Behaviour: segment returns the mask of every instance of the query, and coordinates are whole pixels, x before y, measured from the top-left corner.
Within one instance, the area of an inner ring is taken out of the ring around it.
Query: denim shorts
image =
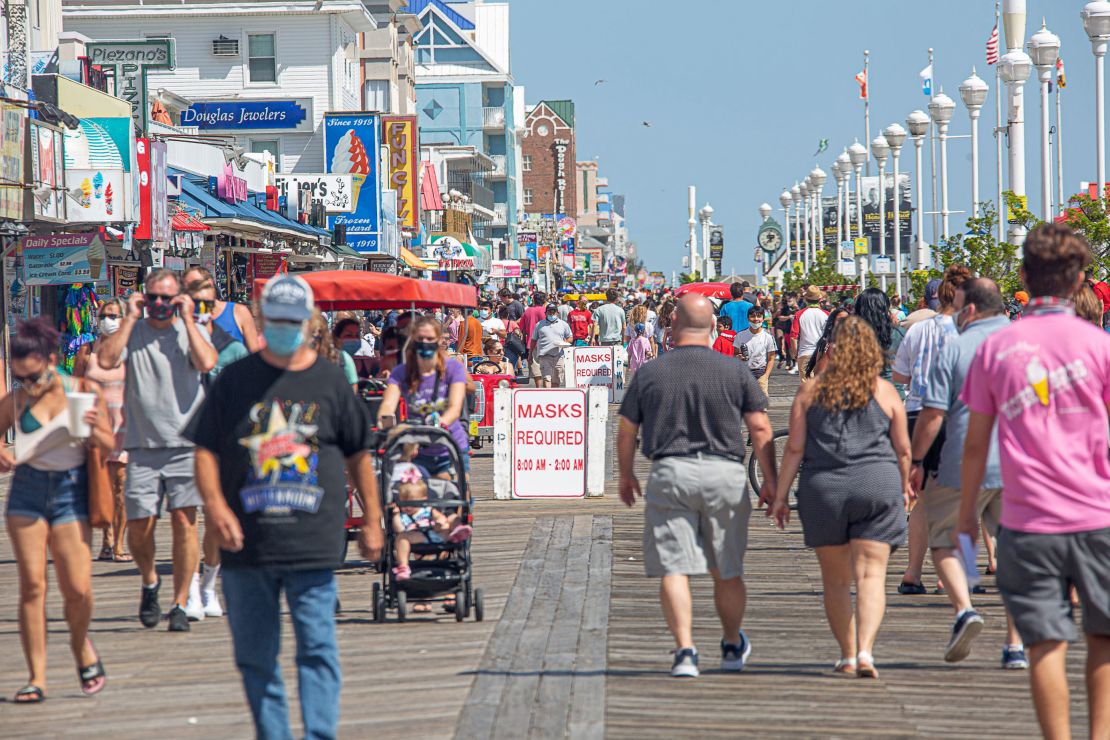
[[[427,470],[429,475],[433,477],[445,473],[451,473],[452,469],[451,458],[449,454],[437,455],[431,455],[419,454],[414,458],[413,463]],[[463,451],[461,455],[464,472],[470,473],[470,460],[468,452]]]
[[[51,527],[78,521],[88,521],[88,503],[87,470],[85,465],[62,471],[43,471],[24,464],[16,467],[12,481],[6,511],[8,517],[14,516],[45,520]]]

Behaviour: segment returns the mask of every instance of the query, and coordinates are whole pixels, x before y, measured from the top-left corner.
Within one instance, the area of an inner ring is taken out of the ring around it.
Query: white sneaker
[[[224,613],[216,592],[216,580],[220,569],[219,565],[213,567],[202,563],[201,586],[200,593],[204,614],[209,617],[222,617]]]
[[[206,614],[203,604],[201,594],[199,574],[195,572],[191,582],[188,600],[184,610],[189,621],[203,621]]]
[[[798,370],[795,366],[788,371],[788,374],[793,375],[798,375]]]

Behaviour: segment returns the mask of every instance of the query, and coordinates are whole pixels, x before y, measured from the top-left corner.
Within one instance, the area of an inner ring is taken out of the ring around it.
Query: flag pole
[[[938,217],[939,213],[937,205],[938,190],[937,179],[937,158],[936,153],[937,127],[935,123],[930,121],[930,130],[931,170],[931,179],[933,244],[938,244]],[[934,63],[934,50],[931,46],[928,50],[929,68],[931,74],[929,94],[931,102],[935,95],[937,78]]]
[[[864,109],[865,115],[865,140],[867,143],[865,147],[868,151],[866,163],[866,168],[867,176],[870,177],[870,165],[871,161],[870,142],[870,120],[869,113],[871,85],[871,81],[869,73],[869,50],[864,50],[864,78],[868,86]]]
[[[1061,94],[1062,90],[1061,79],[1058,66],[1058,71],[1056,83],[1056,138],[1058,205],[1058,216],[1064,216],[1066,208],[1066,203],[1064,189],[1063,159],[1062,116]]]
[[[995,136],[996,142],[997,212],[997,243],[1002,244],[1004,237],[1004,226],[1008,221],[1008,209],[1003,202],[1002,133],[1002,85],[1000,75],[1000,64],[995,64],[996,78],[995,90],[996,94],[996,119]],[[1000,24],[1000,2],[996,0],[996,27]]]

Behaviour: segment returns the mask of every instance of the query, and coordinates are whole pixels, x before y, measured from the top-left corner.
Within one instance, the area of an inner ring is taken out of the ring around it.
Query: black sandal
[[[97,652],[97,660],[91,665],[81,668],[77,671],[81,685],[81,692],[87,696],[91,696],[96,694],[102,690],[106,684],[106,672]],[[88,644],[95,650],[90,639]]]
[[[28,684],[16,693],[14,699],[14,704],[34,704],[41,703],[46,700],[46,696],[41,688],[32,684]]]
[[[906,595],[919,595],[926,594],[927,590],[921,582],[915,583],[903,581],[897,589],[899,594]]]

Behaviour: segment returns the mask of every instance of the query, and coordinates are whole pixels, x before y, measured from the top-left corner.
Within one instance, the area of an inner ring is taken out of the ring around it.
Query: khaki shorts
[[[811,378],[806,371],[806,369],[812,356],[812,352],[811,354],[798,357],[796,365],[798,370],[799,370],[801,382],[806,382]]]
[[[543,355],[538,358],[539,373],[532,377],[539,377],[544,380],[551,380],[553,387],[562,387],[564,383],[564,373],[565,363],[563,354],[561,352],[556,355]]]
[[[748,540],[748,525],[752,509],[746,489],[746,474],[742,463],[718,457],[704,455],[688,457],[668,457],[654,461],[645,489],[645,520],[643,546],[646,576],[653,577],[672,575],[701,575],[712,569],[724,580],[742,576]]]
[[[928,544],[930,548],[954,548],[953,533],[958,523],[961,494],[960,489],[939,485],[934,478],[930,478],[923,491],[921,500],[924,505],[928,530]],[[1002,505],[1002,488],[980,489],[976,505],[977,513],[982,522],[986,525],[987,532],[993,536],[997,535]]]

